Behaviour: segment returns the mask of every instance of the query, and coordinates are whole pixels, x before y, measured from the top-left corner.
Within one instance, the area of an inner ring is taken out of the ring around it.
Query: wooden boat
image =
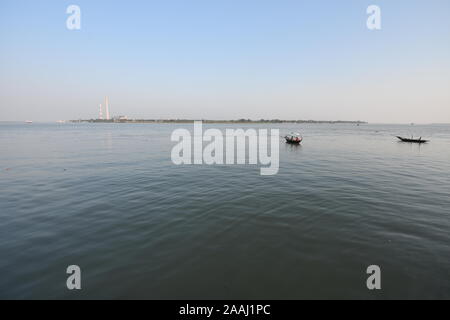
[[[398,136],[396,137],[403,142],[415,143],[419,143],[420,144],[429,142],[429,140],[423,140],[421,136],[419,139],[409,138],[405,138]]]
[[[297,144],[297,145],[301,143],[303,139],[301,135],[298,133],[292,133],[290,134],[285,136],[286,143],[291,144]]]

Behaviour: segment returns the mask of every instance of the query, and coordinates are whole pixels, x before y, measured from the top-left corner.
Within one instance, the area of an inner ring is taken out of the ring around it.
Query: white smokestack
[[[102,103],[101,105],[100,103],[99,108],[99,119],[102,120],[103,120]]]
[[[106,120],[110,120],[109,104],[108,97],[105,97],[106,111]]]

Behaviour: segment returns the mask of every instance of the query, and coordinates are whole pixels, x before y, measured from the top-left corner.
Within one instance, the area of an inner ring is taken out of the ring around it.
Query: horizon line
[[[360,120],[321,120],[283,119],[262,119],[258,120],[246,119],[227,119],[223,120],[211,119],[180,119],[161,118],[157,119],[132,119],[122,120],[122,123],[137,123],[134,121],[141,121],[163,123],[169,124],[174,123],[201,121],[213,123],[227,122],[230,123],[282,123],[294,123],[296,122],[306,124],[324,124],[331,123],[338,124],[355,123],[373,125],[450,125],[450,122],[372,122]],[[92,119],[61,120],[60,120],[32,120],[33,123],[56,123],[62,121],[66,123],[88,122],[91,123],[121,123],[121,121],[108,120]],[[30,120],[0,120],[0,123],[24,123]]]

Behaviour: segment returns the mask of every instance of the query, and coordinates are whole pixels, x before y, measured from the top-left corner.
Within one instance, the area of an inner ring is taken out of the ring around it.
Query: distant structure
[[[106,117],[106,120],[110,120],[109,104],[109,101],[107,95],[105,98]]]
[[[103,105],[101,104],[99,104],[99,113],[98,120],[111,120],[110,112],[109,107],[109,99],[106,95],[105,100],[105,105],[104,103],[105,108],[105,112],[104,114],[103,111]],[[104,115],[105,114],[105,118],[104,118],[103,114]]]
[[[100,103],[99,108],[99,119],[102,120],[103,120],[102,103],[101,105]]]

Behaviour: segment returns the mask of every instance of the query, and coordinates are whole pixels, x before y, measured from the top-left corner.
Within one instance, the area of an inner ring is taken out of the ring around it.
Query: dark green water
[[[283,133],[302,131],[305,141],[301,147],[280,144],[280,170],[278,175],[262,177],[257,166],[176,166],[172,164],[170,135],[175,128],[192,126],[121,124],[3,124],[0,129],[0,298],[70,298],[226,299],[385,298],[450,298],[450,126],[338,125],[273,125]],[[74,263],[82,268],[82,291],[69,291],[66,287],[66,267]],[[373,264],[380,265],[382,273],[382,291],[369,291],[366,286],[366,268]],[[397,142],[393,135],[413,135],[432,139],[431,143],[421,146]],[[225,125],[213,125],[224,130]]]

